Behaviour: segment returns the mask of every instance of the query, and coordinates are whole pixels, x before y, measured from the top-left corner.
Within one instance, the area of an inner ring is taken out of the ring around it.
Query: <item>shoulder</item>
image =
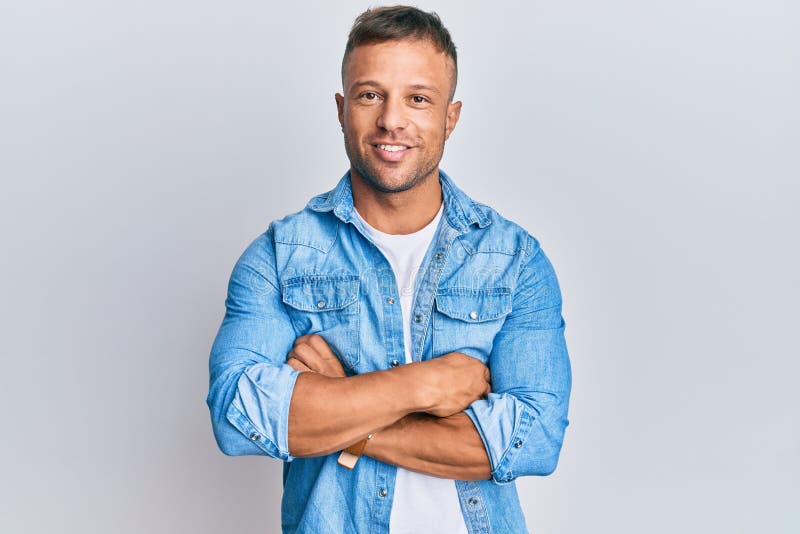
[[[480,212],[484,219],[490,223],[482,227],[472,226],[469,231],[459,236],[459,241],[468,254],[483,253],[500,253],[512,256],[522,255],[528,257],[536,255],[540,248],[539,241],[525,228],[520,224],[503,216],[495,209],[482,203],[473,200],[473,209]]]
[[[276,248],[282,245],[303,246],[319,250],[323,252],[328,252],[335,242],[339,221],[332,212],[312,209],[314,202],[324,197],[327,193],[323,193],[312,198],[303,209],[286,215],[269,223],[267,228],[250,243],[241,256],[239,262],[258,265],[275,262]]]
[[[270,226],[271,237],[275,244],[307,246],[327,253],[335,242],[339,224],[338,218],[330,211],[316,211],[310,208],[310,203],[303,209],[272,222]]]

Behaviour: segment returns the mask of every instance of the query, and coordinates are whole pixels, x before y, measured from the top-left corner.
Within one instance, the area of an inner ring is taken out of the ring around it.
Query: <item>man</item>
[[[349,37],[342,65],[343,92],[335,97],[351,168],[332,190],[311,199],[305,209],[275,222],[248,247],[234,268],[229,285],[227,312],[211,352],[209,404],[217,443],[226,455],[264,454],[284,461],[283,531],[319,534],[361,532],[526,533],[526,528],[513,480],[521,475],[547,475],[555,469],[565,431],[571,381],[557,277],[537,241],[522,228],[464,194],[438,166],[445,143],[458,121],[462,103],[453,101],[457,75],[455,46],[438,17],[407,6],[368,10],[357,18]]]

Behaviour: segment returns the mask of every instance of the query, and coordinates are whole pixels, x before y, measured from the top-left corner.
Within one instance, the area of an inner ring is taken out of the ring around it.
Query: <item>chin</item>
[[[387,193],[399,193],[410,189],[425,181],[426,177],[431,173],[408,173],[397,176],[388,176],[375,172],[358,172],[363,177],[363,181],[375,189]]]
[[[377,179],[371,176],[362,174],[363,180],[367,184],[374,189],[384,193],[397,193],[405,191],[412,188],[418,182],[412,181],[398,181],[381,179]]]

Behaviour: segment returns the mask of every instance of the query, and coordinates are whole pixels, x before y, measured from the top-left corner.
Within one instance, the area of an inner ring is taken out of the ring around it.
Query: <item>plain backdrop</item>
[[[622,533],[800,533],[800,475],[798,299],[798,180],[800,176],[800,9],[796,1],[575,1],[557,2],[427,2],[419,7],[439,12],[459,47],[461,121],[446,147],[442,166],[466,192],[537,235],[560,275],[574,379],[569,425],[558,469],[551,477],[519,479],[518,486],[529,527],[535,534]],[[208,351],[223,315],[227,279],[239,254],[272,220],[301,209],[312,195],[331,189],[348,167],[335,109],[341,57],[351,22],[368,4],[360,2],[13,1],[0,3],[0,180],[2,331],[0,530],[5,533],[277,533],[282,465],[265,457],[226,458],[215,446],[206,405]]]

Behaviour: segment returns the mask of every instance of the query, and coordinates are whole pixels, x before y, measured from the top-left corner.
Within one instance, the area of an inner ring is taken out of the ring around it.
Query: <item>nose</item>
[[[383,104],[377,118],[377,126],[388,131],[391,131],[406,128],[408,120],[405,107],[400,99],[394,98],[387,98]]]

